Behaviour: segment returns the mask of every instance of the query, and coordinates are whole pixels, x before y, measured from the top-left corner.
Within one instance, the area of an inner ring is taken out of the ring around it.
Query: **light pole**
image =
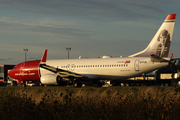
[[[71,50],[71,47],[65,49],[68,50],[68,60],[69,58],[69,50]]]
[[[27,53],[28,49],[23,49],[24,52],[25,50],[25,62],[26,60],[26,51]]]

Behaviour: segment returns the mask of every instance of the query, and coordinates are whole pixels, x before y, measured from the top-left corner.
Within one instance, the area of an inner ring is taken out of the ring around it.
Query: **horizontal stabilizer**
[[[180,58],[174,58],[171,60],[180,60]]]
[[[151,62],[169,62],[169,60],[167,60],[161,57],[157,56],[153,54],[150,55]]]

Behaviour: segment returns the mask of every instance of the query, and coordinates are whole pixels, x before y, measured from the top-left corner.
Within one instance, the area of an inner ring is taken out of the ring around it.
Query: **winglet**
[[[172,58],[173,57],[173,53],[172,53],[169,58]]]
[[[40,65],[41,64],[46,64],[47,53],[47,49],[46,49],[42,57]]]

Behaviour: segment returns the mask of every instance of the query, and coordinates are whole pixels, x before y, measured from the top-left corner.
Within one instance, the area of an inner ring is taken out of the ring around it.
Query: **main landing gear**
[[[102,83],[101,82],[97,82],[92,84],[96,87],[102,87]]]
[[[82,87],[82,83],[80,82],[76,82],[74,85],[74,87]]]
[[[27,83],[28,82],[24,81],[23,80],[22,87],[27,87]]]

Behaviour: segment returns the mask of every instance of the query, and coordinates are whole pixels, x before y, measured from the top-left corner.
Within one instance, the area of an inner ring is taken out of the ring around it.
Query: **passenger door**
[[[135,71],[139,71],[139,64],[140,60],[135,60],[134,67]]]

